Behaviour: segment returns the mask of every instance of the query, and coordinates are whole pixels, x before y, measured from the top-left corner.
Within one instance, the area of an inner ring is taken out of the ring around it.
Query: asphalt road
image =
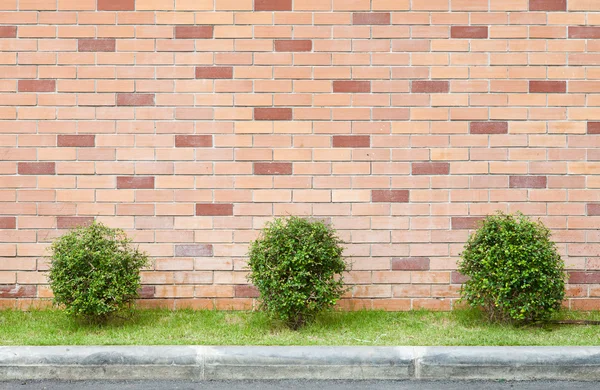
[[[600,382],[570,382],[544,381],[522,382],[490,381],[341,381],[315,381],[291,380],[289,381],[218,381],[196,382],[162,381],[129,382],[115,381],[86,381],[82,382],[34,381],[22,381],[0,382],[0,390],[126,390],[193,390],[197,389],[220,390],[270,390],[281,389],[292,390],[296,389],[301,390],[315,389],[322,390],[352,390],[356,389],[397,390],[503,390],[511,389],[526,390],[564,390],[595,390],[600,388]]]

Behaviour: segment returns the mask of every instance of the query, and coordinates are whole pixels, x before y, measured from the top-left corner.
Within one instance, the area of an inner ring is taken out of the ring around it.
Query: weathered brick
[[[449,81],[413,81],[412,84],[412,89],[411,89],[413,93],[449,93]]]
[[[57,135],[57,147],[95,147],[95,135]]]
[[[412,175],[448,175],[450,172],[450,163],[445,163],[432,162],[430,163],[412,163]]]
[[[211,66],[209,67],[196,67],[195,76],[198,79],[233,79],[233,67],[225,67]]]
[[[53,175],[56,173],[55,166],[55,162],[18,162],[18,173],[21,175]]]
[[[529,83],[529,93],[566,93],[566,81],[539,81],[531,80]]]
[[[234,287],[235,297],[246,298],[256,298],[260,296],[260,294],[258,290],[255,286],[249,285],[237,285]]]
[[[17,36],[17,27],[15,26],[0,26],[0,38],[16,38]]]
[[[292,163],[274,162],[254,162],[254,174],[259,175],[292,175]]]
[[[571,284],[600,284],[600,272],[596,271],[588,272],[572,271],[568,273],[568,282]]]
[[[485,218],[477,216],[478,217],[452,217],[451,222],[452,229],[474,229],[478,228],[481,221]]]
[[[529,11],[567,11],[567,0],[529,0]]]
[[[292,120],[292,108],[254,108],[254,119],[257,120],[280,121],[283,120]]]
[[[118,93],[117,96],[117,106],[155,106],[155,94],[130,93]]]
[[[308,52],[312,51],[312,40],[275,40],[275,52]]]
[[[508,122],[470,122],[470,134],[508,134]]]
[[[389,25],[391,22],[391,17],[390,13],[361,12],[362,13],[353,13],[353,24],[358,25]]]
[[[199,215],[208,216],[229,216],[233,215],[233,204],[215,204],[203,203],[201,204],[196,204],[196,215],[201,216]]]
[[[0,217],[0,229],[16,229],[16,217]]]
[[[154,298],[155,294],[155,288],[154,286],[150,286],[144,285],[146,286],[140,286],[142,287],[138,290],[138,294],[141,299],[149,299]]]
[[[83,52],[116,52],[116,39],[78,39],[78,51]]]
[[[451,283],[454,284],[462,284],[469,280],[470,278],[456,271],[452,271],[451,274]]]
[[[254,0],[254,11],[292,11],[292,0]]]
[[[475,39],[488,38],[488,26],[451,26],[451,38],[466,38],[471,39],[471,38]]]
[[[18,92],[56,92],[56,80],[18,80]]]
[[[343,81],[339,80],[333,82],[333,91],[337,93],[371,93],[371,81]]]
[[[213,147],[213,141],[211,135],[175,135],[175,147],[193,147],[195,148],[200,147]]]
[[[333,137],[332,143],[334,148],[367,148],[371,146],[371,139],[369,135],[352,135],[346,136],[338,135]]]
[[[135,0],[97,0],[97,11],[131,11],[135,10]]]
[[[410,257],[406,258],[392,258],[392,270],[397,271],[426,271],[430,269],[430,259],[426,257]]]
[[[213,30],[213,26],[206,26],[174,26],[174,35],[176,39],[209,39],[213,38],[214,31]]]
[[[509,188],[547,188],[547,176],[509,176]]]
[[[209,244],[196,244],[192,245],[175,245],[175,256],[180,257],[208,257],[213,256],[213,246]]]
[[[117,176],[117,189],[151,189],[155,188],[155,178],[147,176],[145,177],[123,176]]]
[[[372,190],[372,202],[409,202],[409,190]]]
[[[94,221],[94,217],[78,216],[59,216],[55,219],[57,219],[57,229],[70,229],[78,227],[83,227],[91,225]]]
[[[14,284],[10,285],[0,285],[0,298],[30,298],[36,296],[37,288],[35,285],[23,285]]]
[[[587,215],[590,216],[600,216],[600,204],[596,203],[588,203],[587,206]]]

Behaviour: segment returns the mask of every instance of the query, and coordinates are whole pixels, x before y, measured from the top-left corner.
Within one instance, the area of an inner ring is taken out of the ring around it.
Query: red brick
[[[412,89],[411,89],[413,93],[449,93],[449,81],[413,81],[412,84]]]
[[[254,11],[292,11],[292,0],[254,0]]]
[[[292,175],[292,163],[268,162],[254,162],[254,174],[259,175]]]
[[[118,93],[117,96],[117,106],[155,106],[155,94],[126,93]]]
[[[95,147],[95,135],[57,135],[57,147]]]
[[[175,135],[175,146],[178,147],[213,147],[212,135]]]
[[[349,135],[347,136],[337,135],[333,137],[333,148],[366,148],[370,147],[371,140],[369,135]]]
[[[135,11],[135,0],[98,0],[97,5],[97,11]]]
[[[509,188],[547,188],[547,176],[509,176]]]
[[[18,162],[18,173],[21,175],[55,175],[55,162]]]
[[[451,274],[451,284],[462,284],[468,281],[470,278],[456,271],[452,271]]]
[[[535,81],[533,80],[529,82],[529,93],[566,93],[566,81]]]
[[[18,80],[18,92],[56,92],[56,80]]]
[[[452,217],[451,219],[452,229],[475,229],[479,227],[479,223],[485,219],[485,217],[476,216],[478,217]]]
[[[371,81],[343,81],[337,80],[339,81],[333,81],[333,92],[340,93],[371,93]]]
[[[529,0],[529,11],[567,11],[567,0]]]
[[[17,36],[17,27],[15,26],[0,26],[0,38],[16,38]]]
[[[488,26],[451,26],[451,38],[488,38]]]
[[[16,217],[0,217],[0,229],[16,229]]]
[[[78,227],[83,227],[91,225],[94,221],[94,217],[72,216],[57,216],[57,229],[70,229]]]
[[[372,202],[396,202],[403,203],[409,201],[409,190],[372,190]]]
[[[117,189],[151,189],[155,188],[155,178],[151,176],[140,177],[130,176],[118,176],[117,179]]]
[[[470,134],[508,134],[508,122],[470,122]]]
[[[572,271],[567,275],[569,276],[568,281],[571,284],[600,284],[600,272],[576,272]]]
[[[260,294],[258,290],[255,286],[249,285],[236,285],[234,288],[235,293],[235,297],[244,298],[256,298],[260,296]]]
[[[392,258],[392,270],[397,271],[425,271],[430,269],[430,259],[426,257],[411,257],[407,258]]]
[[[310,52],[312,49],[312,40],[275,40],[275,52]]]
[[[568,34],[569,38],[582,39],[596,39],[600,38],[600,27],[592,27],[588,26],[584,27],[580,26],[570,26],[568,30]]]
[[[233,204],[210,204],[206,203],[204,204],[196,204],[196,216],[233,216]]]
[[[233,67],[196,67],[195,77],[198,79],[233,79]]]
[[[587,206],[587,215],[590,216],[600,216],[600,204],[588,203]]]
[[[254,120],[266,120],[271,121],[288,120],[292,120],[292,108],[254,108]]]
[[[448,175],[450,172],[450,163],[445,163],[432,162],[428,163],[412,163],[412,175]]]
[[[353,25],[389,25],[391,22],[391,17],[390,13],[377,13],[366,12],[362,13],[353,13]]]
[[[140,287],[142,288],[138,289],[138,293],[139,297],[143,299],[147,299],[154,298],[155,294],[155,287],[153,286],[149,286],[145,285],[147,286],[142,286]]]
[[[116,43],[115,39],[78,39],[78,50],[81,52],[116,52]]]
[[[17,298],[34,297],[36,296],[37,288],[35,285],[19,285],[13,284],[11,285],[0,285],[0,298]]]
[[[175,26],[174,35],[176,39],[209,39],[213,38],[213,26]]]
[[[600,122],[588,122],[587,125],[587,133],[590,134],[600,134]]]
[[[195,244],[191,245],[175,245],[175,257],[208,257],[213,256],[213,246],[208,244]]]

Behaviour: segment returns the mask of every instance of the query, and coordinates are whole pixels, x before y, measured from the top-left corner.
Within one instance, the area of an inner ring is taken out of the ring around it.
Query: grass
[[[600,345],[600,326],[554,325],[520,327],[498,324],[486,324],[479,312],[468,310],[461,310],[448,313],[421,311],[393,313],[379,311],[335,312],[324,314],[313,324],[298,331],[290,331],[279,325],[272,325],[262,312],[252,312],[139,310],[130,320],[114,320],[104,325],[90,325],[69,317],[60,311],[45,310],[32,312],[0,311],[0,345],[248,345],[416,345],[429,346],[462,345],[467,346],[484,345],[489,346]],[[560,315],[561,319],[579,319],[600,320],[600,313],[565,312]]]

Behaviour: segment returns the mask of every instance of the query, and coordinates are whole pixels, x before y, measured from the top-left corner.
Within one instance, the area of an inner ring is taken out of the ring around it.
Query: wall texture
[[[51,295],[42,272],[48,267],[43,257],[49,242],[70,227],[96,220],[125,229],[153,258],[153,269],[144,273],[144,302],[147,306],[250,308],[256,291],[246,283],[244,267],[248,243],[273,215],[307,215],[330,219],[347,242],[354,269],[346,278],[353,286],[344,306],[405,310],[413,308],[451,309],[462,279],[455,271],[457,258],[473,224],[489,212],[518,210],[542,219],[552,230],[571,271],[568,304],[573,308],[598,308],[600,298],[600,114],[600,0],[0,0],[0,306],[26,308]]]

